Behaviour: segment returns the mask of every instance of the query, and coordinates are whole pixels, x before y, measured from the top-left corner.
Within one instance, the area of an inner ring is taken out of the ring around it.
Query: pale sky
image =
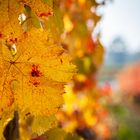
[[[105,46],[107,47],[116,36],[121,36],[128,45],[130,51],[136,51],[140,50],[140,0],[114,0],[114,2],[108,5],[104,10],[104,15],[101,26],[102,36],[101,40],[104,45]]]

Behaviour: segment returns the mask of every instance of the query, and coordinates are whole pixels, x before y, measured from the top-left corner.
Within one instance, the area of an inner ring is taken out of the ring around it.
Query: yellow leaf
[[[10,102],[11,104],[15,104],[16,108],[21,110],[21,112],[27,111],[34,115],[47,116],[56,112],[61,105],[62,105],[63,101],[61,94],[64,92],[63,87],[64,83],[69,81],[72,77],[75,70],[75,66],[71,63],[71,59],[61,46],[55,45],[53,42],[51,34],[49,32],[41,30],[31,30],[31,31],[23,35],[22,39],[18,41],[16,45],[17,49],[17,53],[15,56],[11,55],[10,51],[4,43],[2,44],[1,51],[1,70],[4,72],[0,75],[2,83],[0,83],[1,91],[0,95],[2,99],[3,103],[0,103],[1,110],[5,108],[6,102]]]
[[[5,0],[6,1],[0,0],[0,16],[4,18],[0,18],[0,119],[0,138],[2,133],[5,123],[12,115],[14,111],[18,111],[20,116],[22,116],[26,118],[26,114],[30,114],[30,115],[35,117],[36,119],[33,124],[32,128],[35,132],[39,130],[38,134],[46,130],[42,128],[35,129],[36,125],[43,124],[43,118],[45,122],[48,117],[56,113],[63,103],[62,95],[64,92],[64,87],[65,83],[69,81],[73,76],[75,72],[75,66],[71,63],[71,58],[65,50],[61,47],[59,42],[59,38],[55,36],[57,30],[53,30],[52,28],[59,28],[52,26],[40,28],[38,29],[33,27],[39,27],[40,19],[42,24],[46,24],[49,16],[53,14],[52,7],[49,6],[45,0]],[[29,21],[29,25],[27,24],[28,28],[31,24],[35,24],[28,30],[23,30],[22,25],[22,21],[26,20],[26,18],[32,18],[32,21]],[[60,15],[56,15],[56,17],[52,17],[52,22],[58,19],[60,20]],[[28,6],[29,10],[25,15],[24,11]],[[44,21],[43,17],[47,17],[47,20]],[[50,127],[51,123],[46,127]],[[23,14],[26,17],[22,18]],[[27,137],[31,134],[27,135]],[[39,118],[44,117],[41,119]]]

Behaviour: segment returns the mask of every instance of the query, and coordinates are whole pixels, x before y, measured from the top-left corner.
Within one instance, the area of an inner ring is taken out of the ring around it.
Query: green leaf
[[[23,20],[22,26],[25,31],[27,31],[32,27],[41,28],[41,23],[39,19],[36,14],[32,12],[31,8],[28,6],[26,5],[24,6],[25,10],[25,14],[26,18],[24,22]]]
[[[128,125],[127,127],[127,124],[123,124],[121,125],[120,126],[118,132],[118,136],[117,134],[118,138],[116,139],[121,140],[139,140],[140,136],[140,133],[135,131],[135,129],[134,131],[132,127],[131,129]]]
[[[125,116],[129,113],[128,112],[127,108],[126,108],[122,105],[115,104],[114,106],[113,104],[109,106],[110,111],[114,114],[112,115],[116,115],[114,116],[118,118],[116,119],[121,119],[121,120],[125,117],[127,117]]]
[[[33,25],[33,26],[37,28],[41,28],[41,23],[36,15],[32,12],[31,13],[31,17]]]

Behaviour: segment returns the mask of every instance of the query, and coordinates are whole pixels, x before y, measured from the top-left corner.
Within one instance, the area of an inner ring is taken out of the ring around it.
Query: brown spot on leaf
[[[36,88],[39,84],[40,86],[40,81],[39,77],[43,76],[42,75],[41,71],[39,69],[39,65],[37,65],[33,64],[31,68],[30,77],[30,81],[28,82],[32,83]]]
[[[34,65],[33,63],[32,67],[31,76],[34,77],[40,77],[42,74],[39,70],[37,65]]]

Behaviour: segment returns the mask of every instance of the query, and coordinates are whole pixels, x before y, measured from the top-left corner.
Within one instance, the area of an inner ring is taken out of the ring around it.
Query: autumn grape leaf
[[[56,113],[63,103],[62,95],[64,92],[64,84],[70,80],[73,76],[75,72],[75,66],[71,63],[71,58],[68,54],[60,45],[59,41],[56,41],[56,38],[57,30],[51,30],[55,27],[50,26],[46,28],[35,28],[35,24],[40,24],[40,19],[43,20],[43,17],[47,17],[52,14],[52,6],[47,5],[47,2],[40,0],[22,0],[6,0],[4,1],[0,0],[0,16],[4,18],[0,19],[0,80],[0,122],[1,126],[0,131],[0,138],[7,119],[16,111],[22,116],[26,118],[29,114],[36,118],[32,126],[33,131],[39,131],[35,127],[41,122],[42,124],[42,120],[37,118],[45,117],[49,117],[55,113]],[[22,24],[25,24],[19,19],[22,15],[26,25],[29,30],[23,30]],[[42,132],[45,131],[44,125],[42,128],[39,128]],[[48,19],[44,20],[47,20],[42,23],[46,24]],[[54,21],[52,17],[52,22]],[[56,17],[59,18],[59,16]]]
[[[3,43],[1,47],[1,69],[3,72],[0,77],[2,82],[0,83],[1,91],[1,99],[4,103],[0,103],[1,111],[2,112],[6,106],[9,106],[14,103],[17,108],[23,112],[27,110],[32,114],[35,115],[47,116],[56,112],[63,102],[61,95],[64,91],[63,92],[63,87],[64,83],[69,81],[72,77],[75,70],[75,66],[71,63],[71,59],[61,46],[56,45],[58,44],[53,44],[51,33],[41,30],[33,30],[23,35],[23,38],[16,43],[16,47],[17,51],[16,55],[13,56],[7,46]],[[5,100],[5,96],[7,96],[6,98]]]
[[[12,108],[14,108],[13,110],[18,110],[22,114],[26,115],[28,113],[36,117],[37,116],[43,117],[52,115],[60,108],[63,103],[63,99],[61,95],[64,93],[63,85],[70,80],[75,72],[75,66],[71,62],[71,58],[60,45],[54,44],[52,36],[50,32],[40,29],[33,29],[28,32],[24,34],[21,39],[17,39],[19,40],[15,44],[16,53],[11,53],[11,51],[4,41],[1,42],[0,55],[0,66],[1,70],[0,75],[0,100],[1,98],[0,107],[0,115]],[[37,120],[32,128],[35,128],[35,124],[39,123]],[[45,128],[40,131],[40,133],[46,130]],[[37,132],[37,128],[32,130]]]

